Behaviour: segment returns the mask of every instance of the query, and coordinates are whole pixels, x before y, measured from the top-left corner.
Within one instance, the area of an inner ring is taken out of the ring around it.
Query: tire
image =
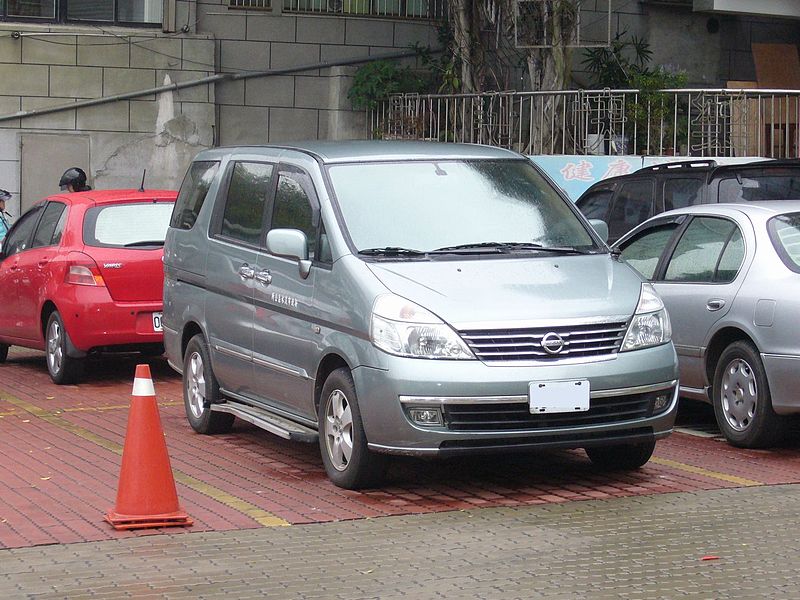
[[[378,486],[384,479],[388,460],[386,456],[371,452],[368,448],[352,376],[347,368],[340,368],[333,371],[326,380],[323,387],[318,410],[319,440],[323,463],[328,476],[337,487],[353,490]]]
[[[744,448],[762,448],[774,445],[782,440],[787,431],[788,421],[775,413],[772,407],[767,376],[758,352],[754,346],[748,342],[740,340],[732,343],[723,351],[716,365],[712,390],[712,402],[717,423],[724,436],[731,445]]]
[[[223,401],[211,364],[208,346],[203,336],[199,334],[189,340],[184,356],[183,371],[183,392],[186,415],[191,426],[196,432],[204,434],[225,433],[231,431],[235,418],[233,414],[212,411],[209,405]]]
[[[10,346],[6,344],[0,344],[0,363],[2,363],[6,362]]]
[[[584,448],[586,453],[594,465],[605,470],[632,470],[637,469],[647,463],[651,457],[657,443],[653,440],[648,442],[601,447]]]
[[[53,382],[59,385],[75,383],[83,373],[84,359],[71,357],[67,353],[67,349],[70,344],[69,336],[59,312],[55,311],[49,315],[45,331],[45,349],[48,372]]]

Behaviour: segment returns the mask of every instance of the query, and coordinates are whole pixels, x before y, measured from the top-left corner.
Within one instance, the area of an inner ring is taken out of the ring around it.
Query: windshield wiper
[[[507,253],[513,251],[528,250],[559,253],[580,254],[586,254],[587,252],[574,247],[570,247],[542,246],[544,245],[528,242],[483,242],[443,247],[432,251],[431,254],[442,253],[460,253],[460,251],[467,251],[476,250],[483,251],[487,250],[496,252]]]
[[[425,256],[427,253],[423,251],[399,247],[393,247],[390,246],[386,247],[381,247],[358,250],[359,254],[371,256]]]
[[[141,240],[143,241],[138,241],[125,244],[124,243],[124,247],[151,246],[164,246],[164,240]]]

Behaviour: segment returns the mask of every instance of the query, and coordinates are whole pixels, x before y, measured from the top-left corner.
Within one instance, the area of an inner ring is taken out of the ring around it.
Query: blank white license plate
[[[159,332],[163,330],[162,325],[162,320],[163,312],[153,312],[152,315],[153,326],[153,330]]]
[[[529,405],[531,414],[552,413],[562,413],[588,411],[590,406],[590,385],[588,380],[570,380],[563,381],[530,382],[529,387]]]

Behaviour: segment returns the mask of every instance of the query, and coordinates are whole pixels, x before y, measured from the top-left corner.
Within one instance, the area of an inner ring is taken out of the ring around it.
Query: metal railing
[[[389,139],[416,139],[489,144],[513,149],[526,154],[608,154],[708,156],[759,156],[781,158],[798,158],[800,150],[800,90],[708,89],[675,89],[652,91],[606,90],[571,90],[552,92],[500,92],[477,94],[431,95],[405,94],[391,96],[370,113],[369,137]]]
[[[412,19],[445,20],[447,13],[447,5],[445,0],[283,0],[283,12],[290,12],[363,16],[370,16]]]

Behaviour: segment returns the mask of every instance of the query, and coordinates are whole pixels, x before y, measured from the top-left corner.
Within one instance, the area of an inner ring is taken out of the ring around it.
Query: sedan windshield
[[[567,204],[531,164],[523,160],[445,160],[335,165],[329,169],[337,200],[349,234],[356,248],[369,254],[406,258],[433,252],[437,254],[499,254],[541,252],[550,249],[568,252],[596,250],[589,233]]]

